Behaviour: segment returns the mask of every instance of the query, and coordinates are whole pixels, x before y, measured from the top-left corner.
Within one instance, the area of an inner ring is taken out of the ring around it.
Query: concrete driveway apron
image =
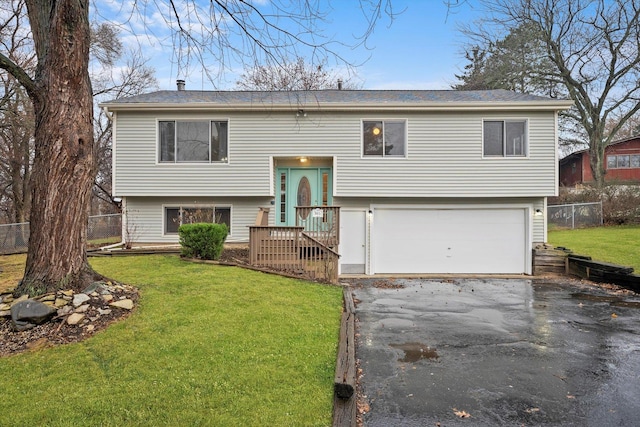
[[[370,407],[363,418],[365,426],[640,426],[640,299],[636,294],[609,290],[568,280],[564,283],[518,279],[474,280],[392,280],[368,279],[355,282],[356,316],[358,323],[357,357],[361,360],[361,389]]]

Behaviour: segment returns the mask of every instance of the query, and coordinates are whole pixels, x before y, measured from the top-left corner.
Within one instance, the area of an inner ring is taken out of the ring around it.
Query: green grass
[[[18,254],[16,255],[0,255],[0,293],[7,292],[14,289],[22,278],[24,274],[26,258],[26,254]]]
[[[174,256],[92,258],[93,267],[111,278],[140,287],[142,296],[139,307],[132,316],[83,342],[0,359],[0,425],[25,426],[41,425],[58,426],[323,426],[331,424],[334,368],[341,309],[341,289],[235,268],[185,262]]]
[[[577,254],[590,256],[595,260],[608,262],[633,267],[636,272],[640,272],[640,226],[610,226],[606,227],[589,228],[572,230],[557,230],[548,232],[548,242],[554,245],[567,247]]]

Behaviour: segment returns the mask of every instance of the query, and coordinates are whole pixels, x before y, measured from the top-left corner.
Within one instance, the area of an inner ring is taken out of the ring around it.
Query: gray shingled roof
[[[560,100],[502,90],[474,91],[440,90],[327,90],[305,91],[222,91],[164,90],[105,102],[100,105],[111,108],[118,106],[126,107],[159,105],[192,106],[202,105],[222,107],[226,105],[254,107],[260,106],[315,107],[332,107],[363,105],[387,106],[392,107],[427,105],[470,104],[506,103],[511,104],[566,104],[567,100]]]

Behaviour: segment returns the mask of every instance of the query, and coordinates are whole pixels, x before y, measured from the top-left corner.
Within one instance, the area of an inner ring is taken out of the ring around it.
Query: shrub
[[[181,252],[183,256],[211,260],[218,259],[223,249],[223,245],[226,239],[228,232],[226,224],[202,223],[196,223],[194,224],[184,224],[180,226],[178,230],[179,236],[179,241],[182,248]]]

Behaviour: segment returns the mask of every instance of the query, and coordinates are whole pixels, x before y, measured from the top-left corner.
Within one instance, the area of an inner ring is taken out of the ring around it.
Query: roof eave
[[[271,104],[257,103],[251,104],[243,103],[233,104],[211,103],[120,103],[114,102],[100,103],[99,106],[110,111],[175,110],[191,111],[196,110],[231,111],[295,111],[302,108],[308,111],[390,111],[437,111],[460,110],[470,111],[481,110],[558,111],[567,109],[574,105],[572,100],[555,100],[549,101],[501,102],[497,101],[491,102],[438,102],[391,104],[346,103],[334,104],[330,103],[318,104],[313,103],[307,104]]]

